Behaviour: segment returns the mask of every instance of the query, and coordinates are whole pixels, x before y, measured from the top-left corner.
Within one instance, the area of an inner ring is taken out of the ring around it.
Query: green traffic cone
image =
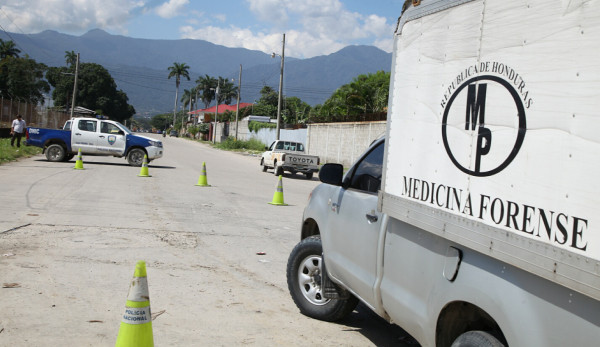
[[[79,148],[76,163],[74,169],[80,170],[84,170],[83,163],[82,159],[81,148]]]
[[[204,161],[203,163],[202,170],[197,182],[196,186],[206,187],[210,187],[211,186],[207,184],[207,182],[206,165]]]
[[[272,200],[269,204],[281,206],[286,206],[289,205],[284,203],[283,192],[282,179],[282,175],[280,175],[279,178],[277,187]]]
[[[144,158],[142,166],[140,172],[139,177],[151,177],[151,175],[149,175],[148,168],[147,155],[145,155]]]

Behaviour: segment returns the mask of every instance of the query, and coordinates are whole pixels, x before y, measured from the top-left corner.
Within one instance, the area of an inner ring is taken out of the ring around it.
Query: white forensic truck
[[[323,183],[315,188],[304,212],[300,242],[291,252],[287,266],[288,288],[301,313],[323,320],[337,320],[351,313],[359,300],[388,321],[398,324],[423,346],[596,346],[600,345],[600,110],[600,0],[571,0],[412,0],[400,17],[394,37],[387,130],[344,175],[341,164],[325,164],[318,175]]]

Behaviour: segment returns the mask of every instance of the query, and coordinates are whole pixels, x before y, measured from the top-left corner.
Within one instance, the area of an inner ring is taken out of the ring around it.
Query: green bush
[[[42,148],[34,147],[24,146],[25,137],[21,138],[21,147],[19,148],[10,146],[10,139],[0,139],[0,164],[7,162],[14,161],[21,157],[30,157],[34,155],[42,153]]]
[[[276,128],[276,124],[274,123],[267,123],[254,121],[250,121],[248,124],[248,126],[249,130],[256,133],[257,132],[262,128]]]
[[[265,150],[265,145],[260,141],[255,139],[251,139],[247,141],[239,140],[236,141],[234,137],[229,137],[226,141],[219,143],[215,144],[216,148],[227,150],[244,151],[259,151],[261,152]]]

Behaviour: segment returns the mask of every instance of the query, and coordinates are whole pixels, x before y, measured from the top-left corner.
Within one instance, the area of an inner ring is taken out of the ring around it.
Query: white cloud
[[[392,46],[393,23],[388,23],[386,18],[375,15],[365,15],[347,10],[340,0],[245,0],[253,14],[262,22],[271,24],[268,29],[256,30],[245,29],[234,26],[226,27],[218,27],[212,26],[196,28],[188,26],[181,28],[180,32],[184,38],[203,39],[214,43],[231,47],[241,47],[268,52],[281,50],[281,33],[286,32],[286,56],[291,56],[304,58],[332,53],[348,45],[360,42],[374,45],[390,53]]]
[[[81,32],[92,28],[113,29],[125,33],[127,21],[132,12],[144,12],[144,2],[137,0],[89,0],[85,1],[69,0],[30,0],[26,1],[18,0],[5,0],[1,7],[2,11],[3,23],[10,21],[8,25],[3,25],[5,30],[15,32],[38,32],[50,28],[61,31],[72,32]]]
[[[189,0],[170,0],[164,3],[156,8],[156,12],[160,17],[167,18],[171,18],[175,17],[184,13],[185,7],[189,4]]]
[[[352,12],[346,8],[341,0],[238,0],[246,7],[238,5],[237,10],[245,12],[246,19],[243,24],[237,23],[233,26],[229,21],[231,16],[223,14],[199,12],[205,8],[189,0],[1,0],[0,23],[6,31],[31,33],[42,31],[49,28],[72,34],[79,34],[94,28],[126,34],[129,22],[133,17],[153,14],[165,18],[182,17],[174,18],[184,25],[180,30],[182,38],[203,39],[214,43],[231,47],[241,47],[268,52],[281,50],[281,34],[286,33],[286,56],[305,58],[332,53],[348,45],[355,44],[371,44],[389,52],[392,48],[393,29],[395,24],[383,17],[373,14]]]

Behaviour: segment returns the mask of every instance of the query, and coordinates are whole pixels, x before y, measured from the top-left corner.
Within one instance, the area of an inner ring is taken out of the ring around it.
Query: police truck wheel
[[[306,172],[305,177],[310,180],[311,179],[313,178],[313,173],[311,172],[308,173],[307,174]]]
[[[76,155],[72,154],[67,154],[64,159],[64,161],[69,161]]]
[[[135,148],[130,151],[127,157],[128,162],[131,166],[135,166],[139,167],[142,166],[145,154],[144,150],[143,150],[139,148]]]
[[[302,314],[314,318],[326,321],[336,321],[345,317],[352,312],[358,303],[358,300],[352,295],[347,299],[327,299],[322,296],[321,279],[325,274],[321,273],[322,265],[322,248],[320,236],[313,236],[303,240],[295,246],[289,257],[287,265],[287,278],[288,288],[293,299]]]
[[[55,162],[59,162],[64,160],[65,156],[65,150],[61,145],[57,144],[51,144],[46,150],[46,157],[48,161]]]
[[[469,331],[460,335],[453,343],[450,347],[503,347],[506,346],[490,333],[482,331]]]
[[[265,172],[267,171],[267,167],[264,163],[264,159],[261,159],[261,163],[260,164],[262,167],[262,171]]]

